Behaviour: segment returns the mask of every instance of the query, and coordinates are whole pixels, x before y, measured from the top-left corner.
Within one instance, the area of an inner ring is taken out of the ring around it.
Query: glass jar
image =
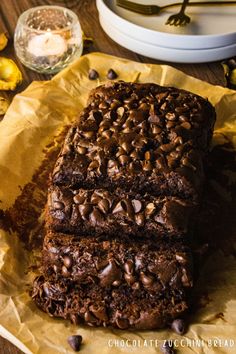
[[[83,40],[81,27],[77,15],[69,9],[58,6],[38,6],[30,9],[21,14],[18,20],[15,32],[14,43],[16,54],[22,63],[27,67],[33,70],[41,73],[50,74],[58,72],[77,58],[81,56],[83,48]]]

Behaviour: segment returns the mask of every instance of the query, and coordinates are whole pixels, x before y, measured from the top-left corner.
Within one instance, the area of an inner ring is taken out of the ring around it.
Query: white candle
[[[29,53],[33,55],[38,57],[45,56],[60,56],[67,50],[67,46],[66,42],[60,35],[51,33],[44,33],[46,34],[37,35],[31,38],[29,41],[27,49]]]

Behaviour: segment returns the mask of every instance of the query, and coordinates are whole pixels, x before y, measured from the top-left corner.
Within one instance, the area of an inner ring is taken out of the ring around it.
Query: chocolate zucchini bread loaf
[[[46,210],[46,233],[43,248],[41,276],[37,277],[33,287],[32,296],[38,306],[51,315],[66,318],[75,323],[83,321],[91,325],[111,326],[122,328],[150,329],[163,327],[187,311],[189,304],[189,294],[193,285],[193,264],[190,235],[192,231],[204,181],[203,163],[208,151],[215,119],[215,111],[208,101],[190,92],[151,84],[139,84],[120,82],[113,82],[96,88],[90,95],[87,106],[68,133],[51,177]]]

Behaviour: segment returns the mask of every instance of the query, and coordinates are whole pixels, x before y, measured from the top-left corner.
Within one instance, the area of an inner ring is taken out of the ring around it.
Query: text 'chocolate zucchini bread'
[[[71,319],[75,324],[81,320],[91,325],[111,325],[122,329],[132,327],[142,329],[161,328],[187,312],[189,295],[193,284],[193,264],[190,237],[204,182],[203,164],[209,148],[215,120],[215,111],[208,101],[192,93],[182,90],[150,84],[115,82],[98,87],[91,92],[87,106],[68,133],[51,177],[46,210],[46,235],[43,246],[42,275],[35,280],[32,295],[38,306],[51,315]]]

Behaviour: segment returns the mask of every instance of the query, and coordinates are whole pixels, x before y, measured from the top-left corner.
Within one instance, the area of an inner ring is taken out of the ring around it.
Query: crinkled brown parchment
[[[188,76],[166,65],[150,65],[133,62],[101,54],[95,53],[84,56],[48,82],[34,82],[23,92],[15,97],[4,119],[0,124],[0,226],[0,270],[0,335],[8,339],[26,353],[73,353],[66,340],[69,335],[78,333],[82,335],[84,343],[80,353],[92,354],[123,353],[160,353],[159,347],[163,340],[174,339],[176,346],[180,353],[220,353],[236,353],[236,221],[236,184],[235,152],[236,146],[236,92],[206,83]],[[209,99],[215,106],[217,113],[217,119],[209,168],[209,176],[203,209],[199,218],[199,229],[195,232],[204,242],[210,245],[209,255],[202,268],[193,299],[194,310],[190,317],[190,325],[187,333],[181,337],[168,330],[135,332],[101,328],[75,327],[66,321],[53,319],[39,310],[29,296],[29,289],[39,261],[40,247],[43,235],[40,226],[43,222],[42,211],[46,196],[46,179],[53,164],[67,125],[74,119],[85,104],[89,90],[106,81],[106,76],[108,68],[113,68],[118,74],[120,79],[127,81],[152,82],[168,86],[174,86],[191,91]],[[94,82],[87,79],[88,69],[93,68],[99,72],[100,78]]]

